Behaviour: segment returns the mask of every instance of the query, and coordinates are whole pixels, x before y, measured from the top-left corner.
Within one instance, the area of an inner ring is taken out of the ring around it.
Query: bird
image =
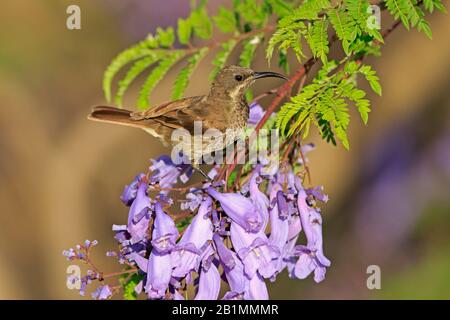
[[[195,140],[190,140],[182,146],[182,153],[187,156],[188,160],[204,177],[210,179],[199,167],[203,155],[222,150],[237,140],[239,130],[245,129],[249,115],[249,106],[245,97],[245,93],[256,80],[271,77],[289,80],[286,76],[272,71],[256,72],[249,68],[234,65],[230,65],[222,68],[217,74],[210,87],[208,94],[199,96],[187,97],[164,103],[143,111],[134,111],[108,106],[95,106],[88,116],[88,120],[117,124],[142,129],[153,136],[161,140],[164,145],[174,145],[173,136],[177,130],[188,133],[192,139],[204,133],[209,129],[213,129],[221,134],[220,139],[203,139],[199,147],[195,147]],[[201,123],[201,131],[196,130],[196,124]],[[235,134],[224,134],[227,132],[235,132]]]

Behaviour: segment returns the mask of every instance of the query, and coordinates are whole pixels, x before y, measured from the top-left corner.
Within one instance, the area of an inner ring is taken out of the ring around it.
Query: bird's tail
[[[109,123],[118,124],[140,128],[142,128],[142,124],[136,121],[134,121],[130,118],[132,111],[127,110],[108,106],[95,106],[92,111],[88,116],[89,121],[90,120]]]

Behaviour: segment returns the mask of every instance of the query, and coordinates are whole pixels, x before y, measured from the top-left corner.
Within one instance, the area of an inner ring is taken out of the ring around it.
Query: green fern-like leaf
[[[409,7],[407,2],[403,0],[386,0],[385,2],[388,10],[394,17],[396,19],[400,19],[404,26],[409,30],[410,25],[409,22]]]
[[[236,18],[234,12],[224,8],[225,7],[220,7],[219,10],[218,15],[216,15],[213,19],[216,25],[221,31],[225,33],[229,33],[237,31],[237,23]]]
[[[164,30],[164,29],[158,27],[156,31],[159,42],[159,44],[161,48],[171,48],[175,40],[175,33],[173,28],[172,27],[168,27],[168,28]]]
[[[229,40],[223,44],[221,49],[217,54],[212,63],[215,67],[212,72],[210,76],[212,80],[216,77],[217,73],[224,67],[227,61],[229,56],[236,45],[237,41],[233,39]]]
[[[431,13],[433,13],[434,9],[436,9],[439,11],[443,13],[446,13],[446,10],[441,0],[424,0],[424,7]]]
[[[198,9],[192,12],[190,18],[189,16],[189,20],[193,29],[195,35],[202,39],[210,39],[212,35],[212,23],[210,18],[205,8],[201,8],[203,9]]]
[[[328,21],[324,18],[316,21],[311,25],[309,26],[307,35],[306,39],[309,45],[314,56],[320,58],[324,64],[327,62],[327,57],[329,50],[328,31],[327,33],[328,25]]]
[[[118,72],[126,65],[131,62],[152,54],[152,50],[158,46],[158,41],[154,37],[150,36],[147,39],[125,50],[116,56],[112,61],[105,71],[103,78],[103,89],[106,99],[109,103],[111,100],[111,87],[113,79]]]
[[[330,21],[333,27],[336,32],[336,34],[341,41],[344,52],[348,55],[350,54],[349,47],[350,43],[354,40],[355,36],[354,29],[354,20],[350,18],[344,10],[340,9],[331,9],[328,14]]]
[[[192,26],[189,19],[183,19],[179,18],[177,24],[177,33],[178,39],[181,44],[188,44],[190,40],[192,33]]]
[[[365,30],[367,26],[367,20],[368,14],[367,9],[370,3],[366,0],[344,0],[345,5],[347,9],[349,15],[356,23],[355,25],[359,27],[357,31],[360,34],[361,30]]]
[[[382,90],[381,86],[379,82],[379,78],[376,74],[376,71],[371,68],[371,66],[367,65],[363,65],[359,70],[359,72],[363,74],[370,85],[373,91],[376,93],[380,96],[382,95]]]
[[[172,95],[172,100],[176,100],[182,97],[188,85],[191,76],[193,72],[196,68],[199,63],[208,52],[208,48],[204,48],[193,55],[188,59],[187,64],[180,72],[177,77],[174,84]]]
[[[140,110],[144,110],[149,107],[149,96],[151,92],[161,80],[164,76],[169,70],[178,60],[184,56],[184,51],[173,51],[162,59],[160,61],[158,66],[154,68],[150,74],[141,88],[138,99],[137,105]]]
[[[303,20],[314,20],[319,18],[319,14],[323,11],[331,7],[330,1],[326,0],[305,0],[299,7],[292,11],[290,15],[287,16],[280,21],[280,26],[287,26],[293,23]]]
[[[268,17],[268,12],[264,9],[267,9],[255,0],[241,0],[234,2],[234,8],[238,14],[244,18],[247,22],[252,23],[257,26],[263,25],[266,21]]]
[[[293,9],[293,8],[292,4],[286,1],[280,0],[268,0],[267,2],[269,3],[274,13],[278,15],[279,17],[283,17],[291,13]]]
[[[274,50],[278,45],[278,49],[282,51],[287,51],[288,49],[292,49],[296,55],[297,59],[301,61],[301,57],[304,57],[301,40],[302,35],[305,35],[307,31],[306,26],[303,22],[296,22],[296,23],[284,28],[279,28],[272,36],[266,49],[266,57],[270,63]]]
[[[291,98],[291,100],[283,105],[277,115],[275,126],[280,129],[281,134],[285,135],[289,122],[302,110],[307,109],[308,114],[313,112],[312,108],[314,104],[312,98],[316,96],[321,88],[321,84],[313,83],[304,87],[301,92],[297,95]],[[295,132],[295,128],[291,131],[291,132]]]
[[[239,59],[240,63],[241,66],[246,67],[250,67],[252,61],[257,47],[260,44],[262,40],[262,35],[260,34],[244,42],[243,48]]]
[[[143,58],[134,63],[125,76],[119,83],[117,92],[115,96],[115,104],[120,107],[122,107],[122,103],[123,97],[126,91],[134,80],[145,70],[160,59],[163,55],[163,53],[156,51],[152,51],[149,56]]]

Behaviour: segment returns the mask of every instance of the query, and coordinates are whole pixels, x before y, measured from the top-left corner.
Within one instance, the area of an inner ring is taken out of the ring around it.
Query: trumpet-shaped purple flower
[[[288,238],[289,226],[287,216],[281,214],[280,207],[281,206],[283,210],[287,210],[287,205],[285,202],[280,205],[279,198],[279,193],[282,191],[277,188],[272,188],[270,196],[271,201],[271,205],[269,210],[270,222],[271,229],[269,239],[270,243],[274,245],[278,248],[281,253],[285,245]],[[285,208],[283,207],[285,204]]]
[[[170,281],[172,274],[172,266],[170,254],[157,252],[156,250],[153,250],[150,255],[148,262],[147,275],[147,279],[145,287],[147,294],[150,299],[159,299],[164,297]]]
[[[209,217],[212,201],[210,197],[207,197],[200,205],[197,215],[192,220],[181,239],[171,254],[174,267],[173,276],[178,277],[182,277],[191,271],[197,271],[200,261],[201,250],[208,240],[212,240],[213,234],[213,226]]]
[[[261,276],[265,278],[269,278],[276,272],[275,263],[280,254],[279,250],[269,242],[266,235],[262,232],[256,234],[247,232],[236,223],[232,222],[230,229],[232,242],[235,249],[244,265],[244,272],[251,280],[255,275],[257,270]]]
[[[267,287],[264,280],[260,275],[256,274],[256,276],[251,279],[248,284],[248,286],[244,294],[244,298],[247,300],[268,300],[269,298]]]
[[[259,184],[263,181],[259,174],[261,168],[259,167],[255,169],[255,170],[250,180],[249,188],[250,194],[250,198],[254,205],[254,209],[260,214],[262,223],[261,230],[265,230],[269,217],[268,210],[269,204],[269,200],[266,195],[259,190]]]
[[[171,188],[176,182],[179,177],[182,182],[186,182],[192,174],[192,166],[185,164],[179,164],[181,165],[174,164],[172,160],[169,156],[164,155],[155,160],[152,159],[152,166],[150,166],[150,170],[155,172],[150,178],[150,183],[154,184],[158,183],[161,188]],[[163,190],[162,193],[167,195],[168,191],[167,190]]]
[[[191,192],[186,195],[186,200],[183,202],[182,202],[180,206],[181,210],[188,210],[195,211],[200,205],[203,200],[203,196],[201,193],[197,193]]]
[[[92,294],[92,298],[98,300],[105,300],[112,296],[112,291],[108,285],[104,285],[97,288]]]
[[[229,291],[227,292],[226,292],[222,299],[223,300],[243,300],[244,298],[244,294],[241,294],[233,291]]]
[[[295,276],[301,279],[305,278],[314,271],[314,279],[317,283],[324,279],[326,271],[326,267],[330,267],[331,263],[323,254],[322,225],[322,219],[320,213],[308,207],[306,203],[306,192],[300,191],[298,198],[298,205],[301,223],[307,239],[307,245],[295,247],[294,255],[299,257],[295,265],[294,272]]]
[[[154,207],[155,207],[155,214],[154,227],[152,237],[152,242],[153,248],[159,252],[167,252],[171,250],[174,246],[179,234],[174,222],[172,218],[167,215],[162,209],[161,203],[157,202]]]
[[[149,259],[147,259],[138,254],[134,253],[130,253],[130,260],[134,260],[140,270],[144,271],[147,275],[145,286],[145,291],[147,294],[149,299],[160,299],[164,297],[172,276],[172,266],[170,254],[166,253],[160,253],[154,250],[150,254]]]
[[[138,187],[135,198],[131,205],[129,212],[127,230],[131,237],[131,242],[134,243],[145,240],[147,236],[148,225],[150,218],[149,211],[151,207],[151,201],[147,194],[147,184],[142,181],[138,183]]]
[[[242,294],[246,289],[248,285],[248,280],[244,273],[244,268],[242,263],[239,259],[235,252],[232,251],[224,245],[222,238],[216,233],[213,238],[217,251],[220,261],[223,267],[225,276],[230,288],[231,292],[238,294]]]
[[[207,192],[214,198],[220,202],[222,208],[229,217],[247,231],[250,232],[257,232],[262,229],[263,222],[261,216],[255,209],[252,201],[245,197],[237,193],[221,193],[211,187],[207,187]]]
[[[202,267],[199,278],[199,281],[197,293],[194,300],[217,300],[219,294],[221,278],[217,268],[213,263],[207,269]]]
[[[264,115],[265,113],[264,109],[262,108],[260,104],[256,103],[252,103],[249,107],[249,112],[248,125],[252,126],[256,126],[260,121]]]
[[[126,205],[131,205],[131,204],[136,197],[138,188],[139,186],[142,182],[145,177],[145,174],[141,173],[142,174],[137,175],[134,180],[129,184],[131,185],[126,185],[122,194],[120,197],[121,201]]]

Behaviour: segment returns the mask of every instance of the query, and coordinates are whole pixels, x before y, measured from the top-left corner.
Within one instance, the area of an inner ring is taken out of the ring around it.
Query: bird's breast
[[[241,101],[238,103],[233,105],[231,109],[230,115],[231,121],[230,120],[231,127],[232,129],[236,129],[245,128],[247,125],[248,120],[249,116],[249,107],[246,101]]]

